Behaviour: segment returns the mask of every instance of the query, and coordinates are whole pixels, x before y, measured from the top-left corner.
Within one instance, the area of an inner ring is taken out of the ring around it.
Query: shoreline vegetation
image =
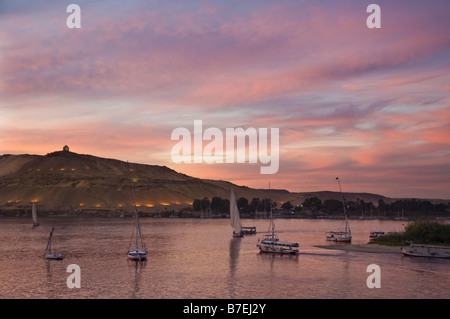
[[[433,204],[429,201],[413,199],[397,201],[387,204],[382,201],[376,207],[371,202],[364,205],[370,209],[364,209],[363,204],[351,201],[347,202],[347,217],[352,220],[402,220],[406,221],[425,220],[450,220],[450,204]],[[191,206],[154,208],[150,210],[137,208],[141,217],[166,218],[229,218],[229,200],[215,197],[211,201],[207,198],[200,200],[196,199]],[[306,199],[301,205],[292,206],[289,201],[282,203],[272,202],[272,210],[274,218],[293,219],[343,219],[342,202],[337,200],[325,200],[323,204],[319,198],[315,197]],[[75,209],[71,206],[48,211],[38,203],[39,216],[89,216],[112,217],[134,217],[134,211],[125,209],[91,208]],[[239,198],[237,202],[241,219],[265,219],[270,218],[270,199],[263,199],[255,198],[250,202],[245,198]],[[4,207],[0,206],[0,217],[31,217],[32,210],[30,205],[22,208]],[[400,205],[398,202],[407,209],[399,209]]]
[[[446,247],[450,246],[450,225],[435,221],[423,220],[411,222],[405,227],[405,231],[401,232],[393,233],[378,237],[375,241],[370,242],[366,244],[345,244],[323,245],[316,245],[315,247],[327,249],[372,253],[385,253],[402,254],[400,248],[404,246],[409,246],[410,243],[425,245],[446,246]]]
[[[412,219],[433,219],[435,218],[450,219],[450,202],[446,203],[433,203],[429,200],[408,199],[392,200],[389,202],[383,199],[379,199],[376,206],[373,202],[367,202],[360,198],[356,198],[354,201],[346,200],[346,212],[349,219],[397,219],[401,220]],[[328,199],[322,200],[315,196],[306,198],[301,204],[296,205],[292,205],[290,201],[278,203],[267,198],[262,199],[258,198],[254,198],[250,201],[246,198],[238,198],[237,203],[242,218],[267,217],[271,210],[276,218],[308,218],[339,219],[343,218],[342,209],[342,201],[335,199]],[[229,211],[229,200],[218,197],[213,197],[211,201],[206,197],[201,200],[197,199],[194,200],[191,209],[193,213],[198,212],[202,214],[227,214]]]
[[[402,232],[391,233],[377,238],[374,242],[379,245],[389,245],[394,246],[407,245],[410,243],[426,245],[450,246],[450,224],[446,224],[438,221],[426,220],[420,220],[409,223],[406,227],[404,231]]]
[[[130,218],[135,216],[133,211],[124,211],[104,209],[91,209],[73,210],[69,209],[53,210],[49,211],[39,210],[39,216],[44,217],[58,216],[63,217],[67,216],[70,217],[76,216],[93,217],[117,218],[122,217]],[[174,210],[166,209],[168,210],[150,211],[139,211],[140,217],[145,218],[208,218],[212,219],[217,218],[230,218],[229,213],[199,212],[188,209]],[[408,217],[378,216],[380,215],[363,217],[359,216],[348,216],[348,220],[398,220],[408,222],[424,220],[430,220],[443,221],[450,220],[450,213],[436,215],[423,213],[425,214],[416,215]],[[277,211],[273,213],[273,218],[278,219],[320,219],[343,220],[345,216],[333,215],[322,215],[318,216],[306,214],[296,214],[288,212],[281,212]],[[31,218],[32,214],[32,209],[0,209],[0,217],[27,217]],[[241,214],[240,219],[269,219],[268,213],[264,212],[257,212],[254,214]]]
[[[323,245],[316,245],[315,247],[319,248],[337,250],[360,252],[369,253],[379,253],[402,254],[401,247],[410,245],[411,243],[425,245],[446,246],[446,247],[450,246],[450,224],[446,224],[437,221],[423,220],[419,220],[408,224],[403,232],[397,232],[378,237],[377,239],[366,244],[345,244]]]

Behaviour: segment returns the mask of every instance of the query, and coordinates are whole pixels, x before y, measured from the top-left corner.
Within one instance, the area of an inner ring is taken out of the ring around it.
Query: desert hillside
[[[294,205],[300,204],[308,197],[316,196],[322,199],[340,199],[340,194],[333,192],[292,193],[284,190],[253,189],[243,186],[234,185],[225,181],[200,179],[181,174],[165,166],[146,165],[80,154],[64,150],[43,155],[0,155],[0,210],[4,212],[11,211],[26,212],[30,211],[32,201],[36,202],[39,211],[64,213],[77,212],[133,212],[132,202],[131,180],[135,191],[136,201],[140,211],[158,211],[170,209],[180,209],[191,206],[194,199],[211,198],[215,196],[229,199],[231,186],[233,187],[237,197],[245,197],[250,201],[254,198],[269,198],[280,203],[289,201]],[[384,197],[376,194],[367,194],[345,193],[346,199],[351,200],[362,199],[375,202]]]

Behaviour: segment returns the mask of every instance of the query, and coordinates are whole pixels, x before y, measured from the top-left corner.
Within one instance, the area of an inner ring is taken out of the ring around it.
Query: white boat
[[[437,258],[450,259],[450,247],[446,246],[423,245],[410,243],[410,246],[406,248],[401,246],[401,250],[403,255],[411,257]]]
[[[325,237],[327,241],[341,242],[350,243],[352,238],[351,234],[350,225],[349,225],[347,216],[345,200],[343,195],[339,179],[337,176],[336,179],[338,182],[342,198],[343,207],[345,219],[344,224],[344,230],[342,231],[334,231],[328,232],[329,235]]]
[[[258,244],[256,245],[259,249],[261,253],[285,254],[295,255],[299,254],[299,250],[295,248],[300,246],[298,243],[280,242],[278,237],[275,234],[275,228],[272,211],[272,207],[270,207],[270,214],[271,218],[270,225],[269,229],[271,229],[271,235],[266,235],[264,239],[260,241],[258,239]]]
[[[375,239],[379,239],[378,238],[386,235],[386,233],[381,231],[372,231],[371,233],[370,231],[369,237],[369,241],[372,242],[377,240]]]
[[[52,239],[54,228],[55,227],[53,227],[50,233],[46,249],[45,258],[51,260],[61,260],[63,259],[63,255],[58,253],[52,253],[51,244],[52,246]]]
[[[348,231],[344,231],[340,232],[338,231],[332,231],[327,233],[330,235],[326,236],[326,240],[329,241],[339,242],[350,243],[352,238]]]
[[[32,218],[33,226],[37,226],[39,225],[37,217],[36,203],[37,202],[33,201],[32,206]]]
[[[139,261],[144,261],[147,259],[148,255],[148,250],[145,246],[142,236],[137,209],[136,210],[136,227],[135,232],[136,234],[135,243],[134,247],[131,247],[131,243],[129,248],[128,249],[127,257],[132,260]]]
[[[130,181],[132,191],[135,210],[136,221],[135,238],[135,243],[134,247],[129,246],[127,255],[128,259],[129,259],[137,261],[144,261],[147,259],[148,255],[148,250],[145,245],[143,239],[139,221],[139,214],[137,208],[135,199],[133,186],[131,180]]]

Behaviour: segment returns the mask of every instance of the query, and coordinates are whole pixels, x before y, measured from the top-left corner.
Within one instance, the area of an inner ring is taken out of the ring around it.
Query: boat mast
[[[338,182],[339,187],[342,199],[343,206],[345,219],[345,233],[350,233],[349,225],[348,224],[346,208],[344,195],[343,195],[340,182],[339,177],[336,177],[336,179]]]
[[[54,229],[54,228],[53,226],[49,237],[49,238],[46,250],[46,253],[50,254],[51,252],[51,244],[52,236]]]
[[[139,247],[139,239],[141,243],[141,247],[144,248],[144,245],[141,231],[139,221],[139,216],[137,208],[136,200],[135,199],[134,188],[132,182],[131,175],[130,177],[130,184],[132,192],[132,196],[135,210],[136,220],[136,238],[135,242],[136,248],[137,250]]]
[[[136,222],[136,238],[135,245],[136,243],[136,248],[139,248],[139,240],[140,238],[142,248],[144,246],[143,243],[142,236],[139,223],[139,219],[136,201],[135,198],[134,189],[131,178],[130,179],[130,183],[132,192],[132,196],[135,210]]]
[[[272,206],[271,197],[269,196],[270,213],[271,220],[272,234],[272,239],[276,238],[275,237],[274,232],[274,224],[273,217]],[[271,188],[270,185],[270,181],[269,183],[269,193]]]

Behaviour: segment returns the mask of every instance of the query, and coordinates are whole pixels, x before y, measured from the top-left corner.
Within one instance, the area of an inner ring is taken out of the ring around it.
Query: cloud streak
[[[34,2],[4,1],[0,8],[0,153],[46,153],[69,143],[74,151],[168,166],[199,177],[225,179],[255,187],[267,187],[267,176],[259,176],[257,168],[244,165],[175,165],[170,161],[171,131],[177,127],[192,127],[194,119],[202,119],[205,127],[280,127],[280,172],[270,178],[273,184],[294,191],[332,189],[334,174],[348,181],[348,191],[371,191],[390,196],[426,197],[450,197],[450,176],[445,167],[449,160],[450,97],[449,92],[450,43],[448,13],[450,6],[447,1],[424,2],[420,1],[379,1],[382,11],[382,29],[372,31],[365,26],[365,4],[358,1],[335,2],[261,1],[256,4],[231,1],[170,1],[129,1],[126,5],[119,1],[78,1],[82,11],[82,29],[72,31],[65,26],[65,6],[57,1]]]

